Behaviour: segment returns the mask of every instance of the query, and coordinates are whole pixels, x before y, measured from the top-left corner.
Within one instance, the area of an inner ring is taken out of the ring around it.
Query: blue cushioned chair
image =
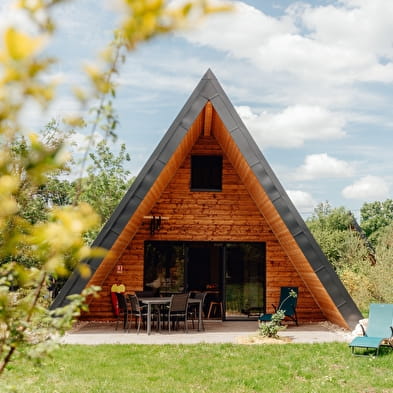
[[[364,336],[355,337],[349,345],[354,355],[368,355],[368,351],[356,352],[355,348],[373,349],[376,356],[378,356],[380,345],[387,345],[392,347],[393,331],[393,304],[370,304],[368,324],[366,330],[362,327]]]
[[[298,325],[297,315],[296,311],[298,292],[298,287],[281,287],[280,293],[280,297],[279,301],[278,306],[272,304],[275,314],[279,310],[283,310],[285,314],[285,317],[288,317]],[[259,317],[259,321],[263,322],[267,322],[271,321],[273,313],[266,313],[268,314],[263,314]],[[296,297],[291,296],[292,291],[296,293]]]

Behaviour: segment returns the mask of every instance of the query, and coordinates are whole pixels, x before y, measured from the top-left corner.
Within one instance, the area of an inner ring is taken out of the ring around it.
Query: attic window
[[[222,156],[198,156],[196,155],[191,157],[191,191],[222,191]]]

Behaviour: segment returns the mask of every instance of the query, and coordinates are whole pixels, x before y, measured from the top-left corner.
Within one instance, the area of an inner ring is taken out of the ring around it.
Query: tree
[[[371,277],[371,273],[374,267],[370,262],[369,255],[369,251],[362,237],[356,232],[352,231],[348,231],[343,250],[339,263],[340,267],[338,271],[340,278],[354,301],[361,310],[367,310],[371,300],[374,298],[375,288],[375,283]]]
[[[352,229],[354,226],[352,214],[342,207],[333,209],[328,203],[319,205],[315,211],[314,215],[306,222],[323,251],[337,272],[351,296],[361,310],[367,310],[371,302],[385,302],[389,303],[393,301],[393,292],[389,280],[381,279],[392,276],[392,245],[393,223],[387,224],[389,215],[384,211],[390,207],[390,202],[385,204],[385,208],[381,209],[382,203],[365,204],[370,222],[382,224],[374,233],[378,233],[378,237],[375,237],[375,260],[370,260],[370,246],[366,238]]]
[[[125,144],[121,145],[120,150],[116,155],[111,151],[106,141],[104,140],[97,144],[96,152],[90,153],[92,163],[87,169],[88,176],[82,180],[82,190],[79,199],[88,202],[100,215],[104,222],[108,219],[129,186],[131,181],[130,176],[130,171],[124,168],[124,163],[131,160],[127,152]]]
[[[370,302],[387,303],[393,303],[393,290],[390,279],[393,268],[393,250],[392,246],[393,232],[393,225],[388,225],[381,230],[375,248],[375,254],[376,262],[373,266],[367,259],[368,249],[364,247],[364,243],[358,238],[354,238],[350,246],[343,262],[344,269],[341,272],[340,276],[357,305],[363,310],[368,310]]]
[[[33,102],[44,110],[56,95],[55,86],[44,77],[53,63],[53,59],[43,56],[42,51],[56,27],[49,12],[63,0],[32,1],[28,0],[18,0],[18,5],[23,12],[27,12],[35,25],[35,30],[30,27],[28,33],[19,28],[10,27],[5,30],[0,55],[0,249],[0,260],[8,262],[0,265],[0,375],[21,344],[30,344],[31,354],[41,355],[46,347],[47,338],[54,332],[63,332],[85,307],[84,298],[97,292],[97,288],[90,288],[81,295],[72,297],[69,305],[60,309],[50,310],[41,304],[49,275],[67,275],[67,266],[75,266],[82,275],[89,276],[89,269],[79,261],[91,257],[102,256],[102,250],[95,250],[84,245],[83,234],[98,225],[98,216],[89,205],[77,200],[71,205],[48,207],[46,220],[26,215],[22,207],[29,195],[23,198],[25,190],[48,190],[46,185],[51,176],[67,168],[68,162],[62,151],[63,143],[42,142],[37,134],[26,132],[21,121],[25,108]],[[163,33],[169,32],[213,10],[207,1],[192,1],[181,5],[169,6],[165,0],[124,0],[123,21],[116,33],[114,41],[107,51],[103,68],[87,67],[91,87],[87,90],[76,89],[76,96],[85,108],[91,107],[92,100],[98,101],[95,120],[92,125],[93,135],[103,117],[105,121],[103,128],[107,136],[112,132],[115,119],[108,97],[115,96],[115,87],[112,80],[125,54],[140,43]],[[36,262],[36,266],[28,267],[17,261],[26,254],[26,249],[30,253],[29,257]],[[84,124],[81,118],[68,118],[68,122],[73,128]],[[32,347],[32,331],[37,333],[40,328],[42,334],[34,336],[35,343]],[[22,150],[15,152],[14,148],[21,141]],[[44,344],[41,348],[36,342]],[[52,200],[57,197],[52,193]]]
[[[374,245],[377,243],[378,237],[382,234],[382,230],[393,223],[393,199],[388,199],[382,202],[378,201],[368,203],[364,203],[362,207],[360,212],[361,218],[360,224],[362,228],[366,235]]]
[[[393,224],[386,226],[381,230],[376,247],[376,254],[377,262],[372,271],[372,278],[375,283],[377,283],[375,291],[375,300],[385,303],[393,303],[393,287],[389,278],[392,278],[393,266]]]
[[[105,223],[109,218],[131,184],[133,179],[130,179],[130,171],[124,168],[124,163],[130,160],[129,154],[127,153],[125,144],[121,144],[120,151],[116,154],[112,153],[105,139],[97,144],[95,151],[89,154],[92,162],[87,169],[87,176],[74,182],[74,187],[76,191],[80,186],[79,200],[89,203],[99,215],[101,219],[101,223]],[[94,239],[99,228],[99,227],[89,233],[89,241]]]
[[[341,268],[342,262],[342,258],[345,253],[348,236],[353,218],[352,214],[343,207],[333,208],[328,202],[319,204],[310,218],[305,221],[307,225],[326,256],[333,266],[338,270]]]
[[[26,173],[25,163],[28,159],[29,151],[29,143],[26,137],[23,135],[12,141],[10,148],[11,156],[11,172],[17,175],[21,183],[20,187],[16,196],[16,200],[20,211],[20,215],[32,224],[39,222],[46,221],[48,217],[48,208],[55,205],[60,206],[72,203],[72,199],[73,195],[71,183],[66,180],[62,181],[58,177],[67,175],[71,169],[72,159],[66,161],[63,165],[48,171],[45,183],[36,185]],[[39,142],[47,148],[60,154],[65,140],[72,135],[73,130],[63,131],[59,126],[58,122],[51,120],[42,131],[38,134]]]
[[[15,200],[18,207],[18,213],[20,220],[15,220],[12,225],[15,233],[23,233],[25,227],[25,223],[32,225],[48,221],[50,211],[50,207],[66,205],[72,203],[73,189],[70,183],[65,180],[61,182],[58,177],[68,172],[70,163],[67,163],[61,167],[47,172],[46,176],[45,183],[39,184],[32,180],[26,169],[26,165],[32,152],[28,139],[24,135],[14,138],[9,145],[10,159],[9,169],[12,174],[19,179],[20,185],[15,195]],[[66,133],[60,130],[57,123],[52,120],[39,135],[39,140],[48,150],[60,152],[65,139],[72,131]],[[39,267],[39,261],[35,258],[30,246],[26,244],[20,244],[18,254],[5,256],[0,259],[0,265],[9,262],[13,260],[27,267]],[[27,166],[31,166],[30,162]]]

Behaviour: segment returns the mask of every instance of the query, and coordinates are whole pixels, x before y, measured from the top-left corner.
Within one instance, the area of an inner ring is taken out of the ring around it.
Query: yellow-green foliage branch
[[[29,353],[41,357],[50,346],[46,341],[54,332],[63,333],[83,311],[87,311],[86,296],[97,296],[99,288],[89,288],[81,294],[72,296],[68,306],[52,311],[42,304],[48,277],[69,274],[68,267],[75,267],[82,276],[89,277],[90,271],[82,260],[103,255],[103,250],[88,248],[83,241],[83,234],[98,225],[98,217],[89,205],[77,202],[72,206],[57,207],[49,210],[47,220],[31,223],[23,217],[18,197],[28,187],[35,188],[41,186],[52,173],[64,169],[68,159],[62,143],[48,145],[41,141],[37,134],[25,128],[21,119],[26,108],[32,104],[44,111],[56,96],[56,86],[44,77],[56,60],[44,55],[44,51],[56,29],[56,25],[51,15],[51,10],[66,0],[15,0],[16,12],[26,13],[34,24],[26,31],[13,25],[6,28],[0,40],[0,375],[19,347],[26,344],[33,350]],[[103,117],[112,129],[114,118],[108,97],[116,95],[113,77],[128,51],[133,50],[137,45],[154,37],[191,24],[209,13],[223,10],[227,7],[211,7],[208,1],[196,0],[173,6],[162,0],[122,0],[124,19],[116,31],[114,42],[105,51],[101,61],[85,67],[91,86],[87,90],[76,89],[76,97],[85,108],[90,108],[98,99],[98,108],[92,124],[93,132]],[[38,262],[36,267],[25,267],[17,261],[26,252]],[[15,143],[22,137],[27,138],[23,150],[17,154],[13,151]],[[74,126],[85,125],[84,119],[70,117],[68,121]],[[107,134],[108,124],[102,127]],[[41,335],[33,334],[41,329]]]

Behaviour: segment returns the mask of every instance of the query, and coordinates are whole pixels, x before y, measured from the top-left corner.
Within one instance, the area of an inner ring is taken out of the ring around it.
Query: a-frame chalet
[[[96,320],[113,318],[110,291],[113,284],[122,282],[128,292],[145,290],[151,282],[159,283],[161,292],[171,292],[209,289],[218,293],[223,305],[223,319],[247,318],[251,310],[272,312],[271,304],[278,301],[282,286],[297,286],[299,291],[297,310],[299,323],[328,321],[351,330],[362,317],[357,307],[318,245],[212,72],[208,70],[118,206],[92,245],[111,250],[105,258],[86,261],[93,272],[89,280],[73,273],[54,301],[52,307],[64,306],[68,295],[81,292],[88,285],[102,286],[101,297],[91,300],[89,313],[82,318]]]

